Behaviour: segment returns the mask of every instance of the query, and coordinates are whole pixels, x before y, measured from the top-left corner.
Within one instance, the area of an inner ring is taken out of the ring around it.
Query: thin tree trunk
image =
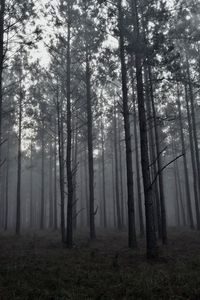
[[[186,194],[187,208],[188,218],[191,229],[194,229],[194,223],[193,219],[192,210],[191,198],[189,181],[188,168],[186,153],[185,143],[184,136],[183,128],[182,115],[181,111],[180,98],[179,92],[178,90],[177,101],[179,117],[179,119],[180,135],[181,139],[182,151],[184,155],[183,158],[184,169],[185,183]]]
[[[103,197],[103,224],[104,228],[107,228],[107,219],[106,202],[106,186],[105,169],[105,155],[104,142],[105,144],[104,137],[104,130],[103,121],[101,118],[101,150],[102,154],[101,158],[102,172],[102,179]]]
[[[54,147],[54,229],[57,230],[57,147],[56,130],[56,120],[55,122],[55,130]]]
[[[117,124],[116,107],[114,102],[114,116],[113,120],[114,132],[114,145],[115,163],[115,178],[116,200],[116,206],[117,222],[117,226],[120,231],[122,229],[121,214],[120,207],[119,190],[119,169],[118,154],[117,143],[118,145],[117,138]]]
[[[91,86],[91,73],[89,61],[89,56],[88,49],[86,49],[86,79],[87,99],[87,119],[88,139],[88,157],[89,177],[89,199],[90,199],[89,203],[90,215],[90,239],[93,240],[96,238],[95,225],[95,221],[94,200],[94,181],[93,150],[93,135],[92,128],[93,124],[92,109]]]
[[[167,233],[166,214],[165,200],[164,189],[164,185],[162,168],[162,157],[159,136],[159,131],[157,121],[156,109],[155,106],[153,88],[152,77],[151,68],[152,67],[148,66],[149,73],[150,87],[150,91],[152,108],[154,125],[155,134],[156,150],[157,161],[158,169],[158,174],[159,172],[158,179],[159,185],[160,199],[161,219],[162,241],[164,245],[167,243]]]
[[[57,93],[56,97],[57,117],[58,127],[57,125],[58,135],[58,142],[59,162],[59,176],[60,189],[61,209],[61,231],[62,241],[64,244],[65,240],[65,197],[64,178],[64,146],[63,127],[63,119],[62,106],[62,102],[61,100],[59,104],[59,90],[58,81],[57,84]]]
[[[134,129],[135,147],[136,155],[135,160],[136,158],[136,166],[137,182],[138,200],[139,217],[140,231],[140,236],[143,237],[145,233],[143,216],[142,201],[142,192],[140,176],[140,172],[139,157],[138,141],[137,122],[136,103],[135,98],[133,102],[134,108]]]
[[[66,243],[68,248],[71,248],[73,245],[73,195],[74,191],[73,184],[73,177],[71,161],[72,157],[71,158],[72,148],[72,127],[71,98],[71,1],[68,1],[68,27],[67,48],[67,156],[66,160],[67,174],[68,195],[67,214],[67,230]]]
[[[139,53],[136,51],[135,56],[136,69],[137,87],[138,109],[139,115],[140,138],[141,150],[141,159],[143,179],[144,190],[145,200],[146,228],[147,252],[147,258],[154,258],[158,255],[155,225],[154,209],[153,192],[150,175],[150,166],[148,146],[147,125],[144,96],[143,78],[142,71],[142,59]],[[132,8],[133,24],[135,27],[135,32],[138,44],[140,42],[140,37],[138,16],[137,5],[137,0],[132,0]]]
[[[87,159],[87,150],[85,146],[84,153],[84,163],[85,179],[85,197],[86,209],[86,213],[87,225],[89,228],[90,224],[90,216],[89,205],[88,186],[88,171],[87,164],[88,166]]]
[[[33,226],[34,215],[33,208],[33,143],[31,138],[30,159],[30,228],[34,227]]]
[[[41,132],[42,138],[42,143],[41,156],[42,154],[41,163],[41,200],[40,221],[40,229],[43,230],[44,228],[44,220],[45,208],[44,189],[44,179],[45,173],[44,175],[45,169],[44,171],[45,165],[44,167],[45,159],[45,149],[44,132],[44,119],[42,119],[42,134]]]
[[[7,164],[6,169],[6,187],[5,204],[5,223],[4,228],[6,232],[8,228],[8,216],[9,194],[9,178],[10,162],[10,135],[8,132],[7,149],[7,161],[6,159]],[[10,128],[9,129],[10,131]]]
[[[118,126],[118,140],[119,156],[119,168],[120,184],[120,188],[121,204],[121,218],[122,226],[123,228],[125,224],[124,219],[124,199],[123,182],[123,172],[122,157],[121,140],[121,133],[120,126]],[[118,125],[119,123],[119,118],[118,120]]]
[[[18,134],[18,146],[17,171],[17,202],[16,221],[16,234],[19,235],[21,230],[21,157],[22,155],[21,150],[22,132],[22,103],[23,99],[22,88],[22,71],[20,68],[19,82],[20,80],[19,95],[19,114],[18,127],[19,125]]]
[[[2,79],[3,73],[4,55],[4,30],[5,12],[5,0],[1,0],[0,5],[0,143],[2,139],[2,113],[3,95],[3,90],[2,92],[3,84],[3,77]],[[1,159],[1,155],[0,156],[0,161]],[[0,153],[1,154],[1,150]]]
[[[183,224],[185,227],[186,225],[186,219],[185,210],[183,202],[183,197],[182,188],[180,176],[179,167],[177,161],[175,161],[176,169],[177,177],[178,187],[180,198],[180,205],[182,214]]]
[[[189,66],[188,58],[187,60],[187,75],[188,79],[189,95],[191,110],[191,121],[193,134],[194,148],[194,153],[196,161],[196,167],[197,175],[196,180],[197,178],[198,197],[195,202],[196,213],[197,225],[197,229],[200,230],[200,210],[199,206],[200,188],[200,162],[199,153],[198,142],[197,133],[196,122],[195,111],[194,98],[192,85]]]
[[[118,15],[119,37],[120,56],[121,64],[121,71],[122,83],[123,105],[124,126],[125,132],[126,156],[127,181],[128,201],[128,231],[129,247],[132,248],[137,246],[136,237],[135,219],[134,200],[133,172],[132,167],[133,169],[132,162],[132,152],[131,141],[130,126],[129,113],[128,100],[127,77],[127,72],[125,58],[124,32],[124,26],[122,5],[122,1],[118,0]]]
[[[73,184],[74,191],[73,196],[73,225],[74,229],[77,229],[77,200],[78,202],[77,195],[77,172],[78,160],[77,162],[78,156],[78,126],[77,121],[76,119],[74,131],[73,148]]]
[[[49,227],[52,228],[53,228],[53,160],[53,152],[52,143],[52,139],[50,139],[49,152]]]
[[[179,196],[179,189],[178,184],[177,167],[177,163],[175,160],[174,164],[174,168],[173,169],[174,173],[175,185],[175,214],[177,226],[180,227],[181,223],[180,217],[180,213]],[[172,150],[173,156],[175,159],[176,155],[176,152],[174,148],[174,144],[172,141]]]

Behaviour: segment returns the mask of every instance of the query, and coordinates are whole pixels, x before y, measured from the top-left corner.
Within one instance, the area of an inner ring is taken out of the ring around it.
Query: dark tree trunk
[[[175,187],[175,214],[177,226],[180,227],[181,224],[180,213],[179,196],[180,196],[179,193],[178,179],[177,172],[177,161],[174,162],[174,166],[173,171],[174,171]],[[174,148],[174,144],[172,141],[172,150],[173,156],[175,159],[176,155],[176,152]]]
[[[184,154],[183,159],[184,168],[185,184],[186,194],[187,208],[188,218],[191,229],[194,229],[194,224],[192,212],[191,196],[190,192],[190,188],[188,170],[188,166],[187,161],[185,144],[183,126],[182,115],[181,110],[180,99],[179,90],[178,92],[177,99],[178,111],[179,115],[179,119],[180,135],[181,139],[182,153]]]
[[[73,176],[71,160],[72,160],[71,154],[72,152],[72,123],[71,102],[71,18],[71,4],[69,0],[68,2],[68,28],[67,49],[67,156],[66,160],[67,174],[68,197],[67,212],[67,230],[66,243],[68,248],[71,248],[73,245],[73,195],[74,191],[73,186]]]
[[[107,219],[106,202],[106,186],[105,169],[105,157],[104,140],[104,130],[103,121],[101,118],[101,150],[102,154],[101,158],[102,172],[102,179],[103,197],[103,209],[102,207],[103,213],[103,224],[104,228],[107,228]]]
[[[92,127],[93,125],[92,108],[91,85],[91,73],[89,61],[89,56],[88,49],[86,49],[86,79],[87,99],[87,123],[88,151],[88,157],[89,177],[89,200],[90,220],[90,239],[93,240],[96,238],[95,225],[95,220],[94,201],[94,181],[93,150],[93,134]]]
[[[9,199],[9,178],[10,162],[10,135],[8,132],[7,149],[7,158],[6,163],[7,161],[6,170],[6,183],[5,200],[5,224],[4,226],[5,232],[8,228],[8,215]],[[10,128],[9,129],[10,131]]]
[[[41,199],[40,222],[40,229],[43,230],[44,228],[45,208],[45,198],[44,200],[45,194],[44,185],[45,167],[45,148],[44,131],[44,127],[45,127],[44,123],[44,119],[42,119],[42,130],[41,134],[42,136],[42,140],[41,159]]]
[[[57,147],[56,130],[56,120],[55,122],[55,130],[54,147],[54,229],[57,230]]]
[[[30,228],[34,227],[33,226],[34,215],[33,200],[33,143],[31,139],[30,158]]]
[[[198,198],[197,175],[198,176],[197,174],[195,158],[195,153],[193,137],[192,128],[192,122],[190,112],[189,103],[187,86],[185,84],[185,96],[187,112],[188,124],[189,131],[190,149],[192,166],[193,174],[194,195],[194,196],[196,208],[198,208],[196,211],[197,215],[197,223],[198,221],[199,205],[198,204],[199,199]],[[192,211],[192,208],[191,199],[189,203],[188,201],[188,215],[191,229],[194,229],[194,223]],[[180,97],[178,94],[179,117],[180,115],[181,117],[181,123],[182,121],[181,108],[180,101]],[[185,157],[186,155],[186,148],[185,150],[184,155]],[[183,124],[182,126],[182,132],[183,130]],[[188,180],[188,186],[189,184],[189,178]]]
[[[53,228],[53,154],[52,139],[50,139],[49,152],[49,227],[52,228]]]
[[[4,55],[4,29],[5,11],[5,0],[1,0],[0,5],[0,143],[2,139],[2,111],[3,95],[3,90],[2,92],[3,85],[2,87],[3,81],[3,77],[2,79],[3,73]],[[1,159],[1,155],[0,156],[0,161]],[[0,152],[1,153],[1,150]]]
[[[138,201],[139,216],[140,232],[140,236],[143,237],[145,233],[143,216],[142,201],[142,192],[140,176],[140,171],[139,158],[138,139],[137,122],[136,103],[135,99],[133,100],[134,110],[134,116],[133,114],[134,120],[134,131],[135,145],[135,149],[136,157],[135,155],[136,163],[136,169],[137,179],[136,177],[137,183]],[[133,92],[134,94],[134,91]]]
[[[139,119],[140,135],[141,155],[141,159],[143,179],[144,190],[145,200],[146,226],[147,253],[147,258],[153,258],[157,257],[158,253],[155,226],[154,208],[153,193],[150,174],[150,166],[148,145],[147,124],[145,108],[144,93],[143,80],[142,69],[143,65],[142,60],[140,53],[136,52],[135,55],[136,72],[137,84],[137,91],[138,105]],[[138,16],[137,7],[137,0],[132,0],[132,6],[133,24],[135,27],[135,31],[137,42],[140,43],[140,37]]]
[[[111,165],[112,173],[112,192],[113,204],[112,202],[113,206],[113,223],[115,229],[117,227],[116,214],[116,199],[115,195],[116,191],[115,187],[115,183],[114,168],[114,155],[112,154],[112,166]],[[113,150],[115,149],[112,149],[112,153],[115,152]]]
[[[77,201],[78,203],[77,194],[77,174],[78,160],[77,162],[78,156],[78,124],[76,119],[74,129],[73,148],[73,190],[74,188],[73,195],[73,228],[76,229],[77,229]]]
[[[160,197],[161,220],[162,240],[163,244],[167,244],[167,233],[166,214],[165,200],[164,189],[164,185],[162,168],[162,157],[160,145],[159,134],[159,130],[157,122],[157,117],[155,104],[154,99],[152,76],[151,68],[152,67],[148,66],[149,73],[150,87],[151,103],[152,105],[153,119],[155,134],[156,151],[158,170],[159,175],[158,176],[159,187]]]
[[[88,183],[88,170],[87,153],[87,149],[85,146],[84,153],[84,162],[85,184],[85,197],[86,211],[86,215],[87,227],[91,226],[90,225],[90,217],[89,200]]]
[[[190,73],[189,64],[188,59],[187,61],[187,72],[189,92],[188,94],[190,102],[191,110],[191,122],[193,134],[194,148],[194,154],[196,162],[196,178],[198,194],[198,198],[197,199],[195,198],[196,217],[197,221],[197,229],[200,230],[200,210],[199,206],[200,190],[200,161],[199,154],[198,141],[196,124],[195,107],[193,91]]]
[[[120,188],[121,204],[121,218],[122,226],[123,228],[125,224],[124,219],[124,193],[123,186],[124,188],[123,181],[123,168],[122,157],[121,140],[121,129],[119,125],[119,118],[118,120],[118,141],[119,157],[119,168],[120,184]]]
[[[115,184],[116,194],[115,192],[116,198],[116,208],[117,222],[117,226],[120,231],[122,229],[121,214],[120,207],[119,190],[119,168],[118,155],[118,151],[117,147],[118,143],[117,138],[117,123],[116,108],[114,103],[114,116],[113,120],[114,130],[114,145],[115,163]]]
[[[126,154],[126,158],[127,180],[128,202],[128,239],[129,247],[132,248],[137,246],[136,237],[135,219],[134,202],[134,194],[132,162],[132,152],[131,141],[130,126],[129,113],[128,100],[127,77],[127,71],[125,59],[124,31],[124,26],[122,5],[122,1],[118,0],[118,15],[119,37],[120,56],[121,66],[122,87],[123,101],[123,108],[124,124],[125,134]]]
[[[18,149],[17,168],[17,202],[16,221],[16,234],[19,235],[21,230],[21,159],[22,155],[21,151],[22,133],[22,103],[23,99],[22,86],[21,87],[22,81],[22,73],[21,75],[22,70],[20,70],[20,76],[19,81],[20,79],[19,96],[19,114],[18,127],[19,125],[18,134]]]
[[[65,196],[64,177],[65,172],[64,171],[64,146],[63,127],[63,120],[62,105],[62,101],[59,102],[59,87],[57,82],[57,97],[56,101],[57,113],[57,120],[58,124],[57,128],[58,132],[58,142],[59,162],[59,174],[60,191],[61,209],[61,229],[62,241],[64,244],[65,240]]]
[[[185,210],[184,206],[183,199],[182,187],[181,182],[179,168],[177,160],[175,163],[176,168],[176,172],[177,176],[178,187],[180,198],[180,206],[182,215],[183,225],[186,226],[186,219]]]

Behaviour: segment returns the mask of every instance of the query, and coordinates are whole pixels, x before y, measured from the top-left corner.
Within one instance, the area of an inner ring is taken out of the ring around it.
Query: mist
[[[199,299],[200,241],[200,157],[199,153],[200,103],[199,85],[200,71],[200,1],[129,0],[125,1],[89,0],[27,1],[1,0],[0,13],[0,259],[1,263],[0,278],[0,299]]]

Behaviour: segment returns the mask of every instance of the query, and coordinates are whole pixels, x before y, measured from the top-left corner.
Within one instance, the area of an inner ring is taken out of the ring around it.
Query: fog
[[[0,272],[0,299],[200,299],[199,286],[200,172],[199,136],[200,20],[200,1],[129,0],[125,1],[89,0],[25,1],[1,0],[0,13],[0,243],[0,260],[4,268]],[[19,273],[19,280],[14,276]]]

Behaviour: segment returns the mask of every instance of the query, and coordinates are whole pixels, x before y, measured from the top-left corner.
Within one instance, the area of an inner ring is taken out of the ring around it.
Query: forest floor
[[[100,232],[96,241],[91,244],[88,239],[86,233],[76,234],[76,244],[71,251],[62,246],[58,233],[44,232],[30,233],[17,238],[13,235],[0,233],[0,300],[13,299],[27,300],[32,299],[40,300],[51,299],[72,299],[76,300],[97,299],[115,300],[128,299],[146,299],[150,300],[163,299],[200,299],[200,233],[196,232],[171,230],[169,234],[169,242],[167,247],[160,246],[160,257],[158,261],[152,262],[147,261],[145,257],[145,246],[144,241],[140,240],[138,249],[133,251],[127,248],[127,234],[114,232],[104,233]]]

